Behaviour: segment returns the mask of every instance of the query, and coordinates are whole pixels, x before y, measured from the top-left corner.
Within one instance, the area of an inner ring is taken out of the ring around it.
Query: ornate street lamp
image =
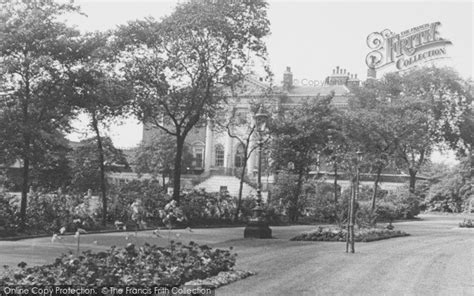
[[[244,231],[244,238],[271,238],[271,231],[266,220],[263,216],[262,200],[261,191],[262,186],[261,181],[262,161],[263,139],[263,134],[265,131],[268,118],[268,114],[263,112],[261,104],[258,111],[255,116],[256,128],[259,137],[258,142],[258,164],[257,187],[257,195],[256,206],[253,210],[253,217],[249,221]]]

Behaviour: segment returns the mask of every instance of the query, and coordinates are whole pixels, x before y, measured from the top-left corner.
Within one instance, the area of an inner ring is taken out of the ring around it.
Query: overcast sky
[[[331,73],[333,68],[339,66],[352,73],[357,73],[361,79],[365,79],[367,70],[365,58],[369,50],[366,44],[366,38],[371,32],[387,29],[397,33],[427,23],[440,21],[442,25],[439,30],[440,36],[451,41],[453,45],[446,48],[449,58],[436,63],[454,67],[464,79],[473,77],[473,21],[474,9],[471,1],[457,2],[451,1],[439,2],[425,1],[419,2],[385,1],[371,2],[349,1],[269,1],[269,17],[271,24],[271,35],[267,39],[270,66],[275,75],[275,83],[281,82],[282,74],[286,66],[290,66],[295,79],[322,80]],[[89,31],[111,29],[130,20],[152,16],[158,19],[170,13],[178,1],[143,0],[139,1],[88,1],[74,0],[88,16],[76,16],[69,18],[70,23],[77,25],[80,30]],[[132,147],[137,145],[141,139],[141,126],[132,120],[127,120],[124,125],[112,128],[110,132],[115,144],[120,147]],[[76,140],[80,138],[80,133],[70,137]]]

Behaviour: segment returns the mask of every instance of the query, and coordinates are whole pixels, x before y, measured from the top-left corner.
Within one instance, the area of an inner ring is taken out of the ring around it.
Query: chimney
[[[283,75],[283,88],[288,91],[293,87],[293,76],[290,67],[286,67],[286,70]]]
[[[367,78],[370,79],[376,79],[376,69],[374,68],[370,68],[369,66],[367,73]]]

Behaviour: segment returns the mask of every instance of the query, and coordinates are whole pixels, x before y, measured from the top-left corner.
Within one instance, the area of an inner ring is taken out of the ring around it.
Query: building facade
[[[334,94],[332,102],[337,108],[345,108],[351,95],[350,88],[359,85],[360,81],[356,75],[351,74],[344,69],[336,67],[330,76],[317,85],[295,83],[290,67],[287,67],[280,85],[272,88],[268,83],[257,77],[248,76],[244,80],[229,97],[229,102],[228,114],[223,114],[224,118],[234,117],[234,124],[231,133],[219,122],[207,120],[206,124],[195,128],[187,135],[186,144],[193,157],[192,166],[184,169],[189,173],[183,175],[184,187],[193,188],[203,188],[209,191],[227,190],[231,195],[236,195],[236,183],[239,183],[242,170],[245,165],[245,177],[244,194],[252,194],[257,172],[257,153],[256,149],[250,154],[245,164],[244,147],[239,140],[230,135],[235,135],[246,138],[249,131],[248,127],[253,125],[253,109],[256,103],[264,101],[266,106],[270,106],[274,110],[301,104],[305,100]],[[161,131],[149,125],[144,125],[143,134],[144,143],[150,142],[152,138],[158,135]],[[257,137],[255,133],[250,139],[249,150],[257,145]],[[272,182],[272,176],[267,176],[262,178],[265,191],[265,185]],[[239,120],[242,124],[239,127]]]

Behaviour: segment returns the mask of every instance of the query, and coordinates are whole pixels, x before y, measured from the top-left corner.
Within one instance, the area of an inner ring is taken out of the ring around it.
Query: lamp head
[[[259,109],[256,115],[255,116],[257,129],[260,133],[261,132],[265,131],[266,125],[266,123],[268,119],[268,114],[263,111],[262,106],[261,104],[259,108]]]

